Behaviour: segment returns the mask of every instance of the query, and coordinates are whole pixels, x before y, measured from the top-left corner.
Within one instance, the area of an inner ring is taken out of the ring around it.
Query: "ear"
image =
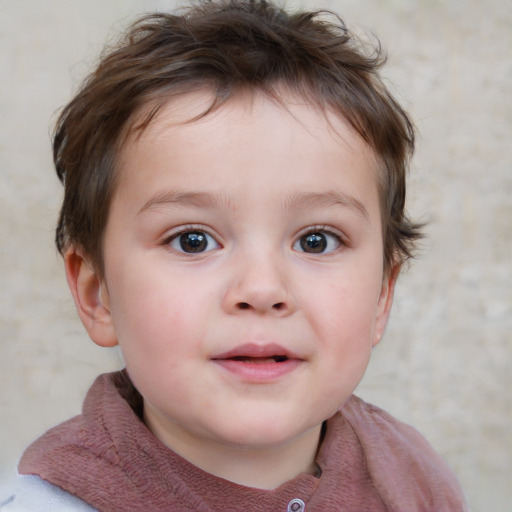
[[[117,345],[117,339],[112,321],[108,292],[105,281],[100,278],[90,262],[76,249],[72,247],[64,254],[66,278],[73,297],[78,314],[91,339],[97,344],[104,347],[109,347]]]
[[[382,338],[389,318],[393,302],[395,285],[400,272],[401,266],[397,263],[384,276],[377,306],[377,312],[373,337],[372,346],[377,345]]]

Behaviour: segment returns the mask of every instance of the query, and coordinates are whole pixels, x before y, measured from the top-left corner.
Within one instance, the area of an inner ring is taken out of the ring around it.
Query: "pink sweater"
[[[397,421],[383,411],[353,396],[338,414],[327,421],[325,437],[318,453],[317,462],[322,471],[320,476],[303,474],[271,491],[244,487],[211,475],[194,466],[163,445],[146,427],[128,403],[134,395],[129,382],[118,373],[100,376],[92,386],[85,400],[82,414],[50,430],[30,446],[23,455],[19,467],[20,474],[34,474],[77,496],[101,512],[114,511],[146,512],[235,511],[239,512],[286,511],[297,498],[304,503],[306,512],[320,511],[375,512],[385,511],[416,512],[454,512],[467,510],[460,486],[444,462],[416,430]]]

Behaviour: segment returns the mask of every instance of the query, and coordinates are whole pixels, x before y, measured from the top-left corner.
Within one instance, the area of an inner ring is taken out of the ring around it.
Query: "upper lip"
[[[217,354],[212,357],[213,360],[220,360],[244,357],[251,358],[269,358],[277,356],[285,357],[288,359],[302,359],[302,358],[278,344],[272,343],[265,344],[247,343],[235,347],[223,353]]]

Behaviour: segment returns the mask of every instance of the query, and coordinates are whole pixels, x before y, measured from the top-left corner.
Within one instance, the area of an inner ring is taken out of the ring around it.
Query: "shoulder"
[[[0,498],[0,512],[95,512],[95,510],[86,503],[62,489],[43,480],[40,477],[32,475],[21,475],[15,480],[13,490]]]
[[[425,438],[413,427],[395,418],[382,409],[374,405],[368,403],[353,395],[342,408],[341,412],[346,421],[350,423],[362,441],[373,441],[383,440],[390,441],[394,444],[403,445],[409,448],[414,447],[427,457],[431,456],[436,459],[439,457]],[[396,450],[397,446],[393,448]]]
[[[364,449],[372,452],[377,448],[388,461],[393,460],[403,461],[409,463],[414,461],[426,471],[434,468],[438,471],[444,468],[451,476],[451,472],[442,458],[433,448],[423,435],[415,428],[395,418],[385,411],[376,406],[370,404],[353,395],[342,409],[341,412],[346,421],[350,424],[356,433]]]
[[[352,396],[342,409],[341,414],[353,429],[360,443],[369,473],[375,486],[392,510],[417,510],[460,511],[468,510],[463,493],[456,478],[444,460],[415,428],[400,421],[381,409]]]

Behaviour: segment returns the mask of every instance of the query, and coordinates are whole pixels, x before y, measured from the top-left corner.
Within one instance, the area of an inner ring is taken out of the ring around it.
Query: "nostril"
[[[250,303],[246,302],[238,302],[235,307],[239,310],[246,310],[253,309],[260,311],[260,308]],[[279,303],[275,303],[269,308],[273,311],[282,311],[286,309],[286,303],[284,302],[277,302]],[[267,307],[263,307],[262,306],[261,311],[269,311],[268,306]]]

